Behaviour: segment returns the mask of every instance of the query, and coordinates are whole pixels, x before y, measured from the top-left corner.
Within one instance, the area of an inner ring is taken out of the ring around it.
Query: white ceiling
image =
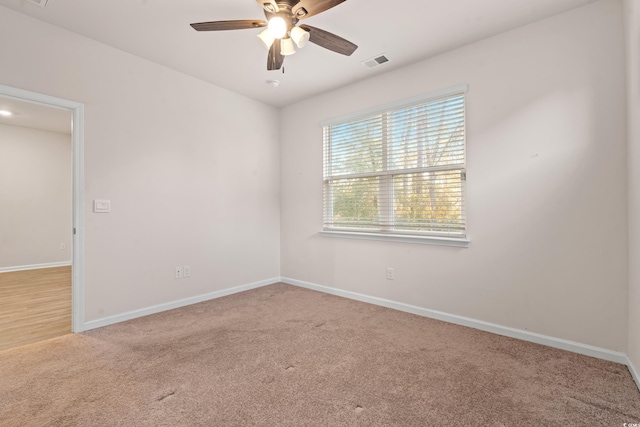
[[[0,110],[7,110],[13,113],[9,117],[0,116],[0,124],[24,127],[66,134],[71,134],[72,126],[72,115],[70,111],[57,108],[0,96]]]
[[[262,9],[255,0],[49,0],[45,9],[26,0],[0,0],[0,5],[5,6],[171,68],[274,106],[285,106],[310,96],[349,84],[395,68],[401,67],[464,45],[595,1],[587,0],[349,0],[321,14],[307,19],[302,22],[336,34],[358,45],[359,49],[349,58],[311,44],[285,59],[285,73],[266,70],[267,52],[256,37],[260,29],[213,32],[196,32],[188,24],[195,22],[242,19],[265,19]],[[360,63],[384,52],[392,62],[368,70]],[[265,83],[270,79],[280,80],[280,86],[274,89]]]

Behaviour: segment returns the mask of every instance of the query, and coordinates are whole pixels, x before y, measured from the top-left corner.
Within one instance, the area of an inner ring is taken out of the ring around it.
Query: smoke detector
[[[268,80],[267,79],[266,84],[274,88],[278,87],[280,85],[280,81],[278,80]]]
[[[362,62],[363,66],[364,66],[369,69],[374,68],[383,64],[389,62],[389,60],[385,54],[380,54],[380,55]]]

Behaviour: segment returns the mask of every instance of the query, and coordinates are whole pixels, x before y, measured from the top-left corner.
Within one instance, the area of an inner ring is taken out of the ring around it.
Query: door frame
[[[73,239],[72,272],[72,331],[76,334],[85,330],[84,321],[84,104],[78,102],[16,88],[0,85],[0,96],[51,107],[69,111],[72,115],[72,174],[73,178],[72,191],[72,215]]]

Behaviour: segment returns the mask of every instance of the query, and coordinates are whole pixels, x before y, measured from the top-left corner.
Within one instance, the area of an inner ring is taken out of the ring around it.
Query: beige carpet
[[[278,284],[76,335],[71,335],[0,353],[0,426],[466,426],[598,426],[617,427],[640,422],[640,394],[625,366],[282,284]]]

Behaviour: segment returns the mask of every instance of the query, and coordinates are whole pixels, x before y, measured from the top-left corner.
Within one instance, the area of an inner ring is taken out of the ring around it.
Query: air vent
[[[386,54],[382,54],[380,55],[375,57],[368,60],[362,62],[363,65],[367,68],[371,69],[383,64],[389,62],[389,59],[384,55]]]
[[[28,2],[39,6],[44,8],[45,7],[46,7],[48,0],[27,0]]]

